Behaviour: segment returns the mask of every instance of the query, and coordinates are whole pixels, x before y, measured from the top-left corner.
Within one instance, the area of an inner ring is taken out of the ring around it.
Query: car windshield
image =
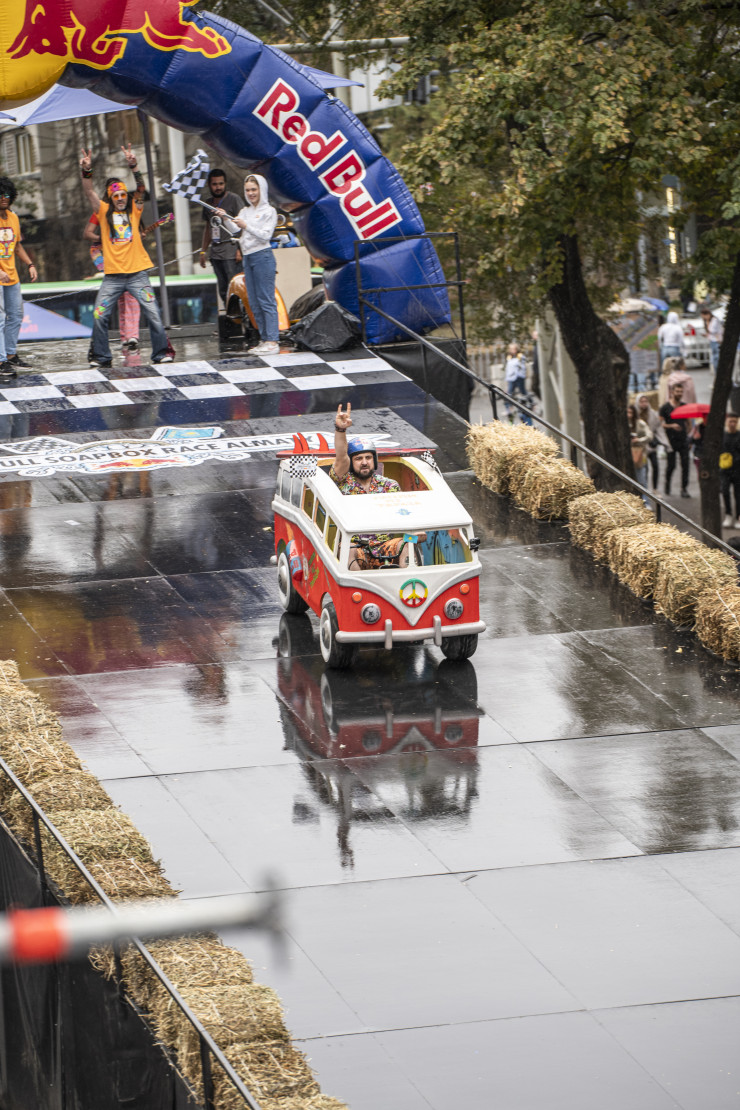
[[[422,566],[447,565],[472,561],[472,555],[464,529],[451,528],[412,533],[397,532],[378,534],[354,534],[349,541],[359,557],[354,560],[350,554],[350,569],[373,569],[411,565]]]

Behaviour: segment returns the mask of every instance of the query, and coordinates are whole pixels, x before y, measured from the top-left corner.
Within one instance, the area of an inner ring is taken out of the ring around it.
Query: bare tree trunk
[[[565,236],[560,239],[564,258],[562,281],[549,290],[549,298],[559,324],[565,346],[575,366],[579,381],[579,396],[586,446],[630,477],[635,477],[626,412],[629,372],[629,355],[624,345],[612,329],[594,312],[585,285],[577,237]],[[597,464],[589,462],[587,469],[599,488],[607,490],[620,487],[619,479]]]
[[[720,478],[719,464],[725,419],[732,383],[734,360],[740,337],[740,253],[735,260],[730,296],[725,321],[723,341],[720,348],[719,361],[711,399],[711,405],[706,424],[699,477],[701,501],[701,524],[716,536],[721,536]]]

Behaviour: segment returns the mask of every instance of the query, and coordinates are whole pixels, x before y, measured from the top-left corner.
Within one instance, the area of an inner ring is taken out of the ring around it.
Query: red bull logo
[[[226,54],[231,48],[227,40],[214,29],[184,17],[184,10],[197,0],[111,0],[107,3],[96,0],[71,0],[70,4],[58,5],[51,0],[27,0],[23,25],[8,50],[9,57],[20,59],[32,54],[54,56],[101,69],[109,68],[122,57],[132,36],[141,35],[150,46],[161,51],[185,50],[213,58]]]

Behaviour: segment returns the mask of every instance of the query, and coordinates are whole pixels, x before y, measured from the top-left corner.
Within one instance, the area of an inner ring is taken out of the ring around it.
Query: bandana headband
[[[112,197],[114,193],[119,192],[129,193],[124,183],[120,181],[116,181],[109,185],[108,190],[108,195]]]

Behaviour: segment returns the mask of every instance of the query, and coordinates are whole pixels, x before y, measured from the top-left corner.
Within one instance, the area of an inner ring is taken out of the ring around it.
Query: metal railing
[[[412,235],[390,236],[377,240],[375,245],[384,247],[389,243],[422,239],[433,239],[452,240],[454,245],[455,271],[456,277],[454,281],[429,282],[412,285],[404,284],[392,286],[362,287],[361,259],[367,256],[368,241],[356,240],[354,244],[355,265],[362,334],[362,341],[366,343],[366,307],[391,321],[394,319],[366,298],[365,294],[380,294],[442,288],[446,289],[455,288],[457,292],[460,323],[460,338],[465,344],[466,336],[463,289],[466,283],[462,277],[458,232],[425,232]],[[360,247],[366,248],[365,254],[360,254]]]
[[[498,418],[498,400],[514,406],[530,420],[534,420],[552,433],[553,437],[567,442],[570,446],[570,461],[580,469],[579,454],[583,458],[588,458],[614,475],[641,497],[646,497],[655,505],[656,521],[661,522],[664,510],[711,542],[710,546],[718,547],[740,562],[740,553],[719,537],[691,519],[652,492],[648,493],[644,487],[587,447],[542,417],[538,415],[497,386],[485,381],[444,351],[375,305],[368,303],[369,307],[392,323],[425,348],[431,350],[467,377],[488,391],[491,401],[494,420]]]
[[[196,1032],[199,1041],[204,1110],[215,1110],[212,1059],[216,1061],[249,1110],[260,1110],[259,1105],[225,1056],[140,940],[134,937],[131,942]],[[116,914],[116,905],[111,900],[4,760],[0,758],[0,768],[31,809],[34,848],[44,902],[57,899],[50,887],[44,863],[41,830],[42,824],[68,857],[102,903],[111,913]],[[119,943],[113,945],[117,987],[122,992],[123,974]],[[268,906],[265,911],[265,925],[272,928],[272,909]]]

